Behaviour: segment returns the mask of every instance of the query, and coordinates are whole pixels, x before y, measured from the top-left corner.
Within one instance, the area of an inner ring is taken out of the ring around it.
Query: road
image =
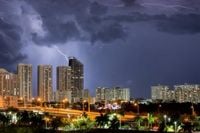
[[[20,107],[17,109],[21,110],[34,111],[47,112],[51,115],[57,116],[68,117],[70,116],[68,115],[81,116],[83,113],[83,111],[70,109],[55,108],[43,107]],[[100,115],[100,113],[98,112],[89,112],[85,111],[88,116],[93,120],[95,119],[95,117]],[[123,121],[134,120],[132,119],[136,116],[134,115],[125,115],[121,117],[121,120]],[[143,116],[141,117],[145,117],[147,116]]]

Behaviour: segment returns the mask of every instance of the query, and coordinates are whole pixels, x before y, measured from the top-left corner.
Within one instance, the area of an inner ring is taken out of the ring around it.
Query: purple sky
[[[160,84],[171,85],[188,83],[195,84],[200,84],[200,23],[200,1],[194,0],[99,0],[0,0],[0,66],[7,69],[12,72],[16,72],[16,67],[18,63],[29,63],[33,64],[34,80],[33,78],[34,94],[36,96],[36,69],[38,64],[52,64],[54,69],[54,90],[55,88],[55,72],[56,66],[68,64],[65,58],[61,53],[62,52],[67,56],[75,56],[84,64],[85,88],[89,88],[94,96],[96,86],[102,86],[118,86],[131,88],[131,93],[133,97],[150,97],[150,86]]]

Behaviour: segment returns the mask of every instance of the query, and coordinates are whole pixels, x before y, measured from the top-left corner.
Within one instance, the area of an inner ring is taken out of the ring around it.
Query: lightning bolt
[[[177,5],[166,5],[162,4],[150,3],[144,3],[140,5],[145,6],[157,6],[165,8],[170,8],[174,9],[178,8],[182,8],[190,10],[195,10],[193,8],[185,7],[187,6]]]
[[[54,46],[54,47],[59,54],[63,56],[67,61],[68,59],[68,57],[56,46]]]

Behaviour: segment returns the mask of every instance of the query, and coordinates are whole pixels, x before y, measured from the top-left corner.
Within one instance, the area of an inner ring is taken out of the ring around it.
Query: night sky
[[[36,95],[36,87],[37,77],[36,69],[38,64],[52,64],[54,68],[54,89],[56,88],[55,83],[56,76],[55,73],[56,66],[68,64],[65,57],[71,56],[75,56],[84,64],[85,88],[89,88],[92,94],[95,95],[95,88],[99,86],[105,86],[110,87],[114,86],[129,87],[131,88],[132,97],[142,97],[146,98],[150,97],[150,86],[159,84],[170,85],[189,83],[194,84],[200,84],[200,0],[0,0],[0,66],[12,72],[16,72],[17,63],[29,63],[33,64],[33,78],[34,95]]]

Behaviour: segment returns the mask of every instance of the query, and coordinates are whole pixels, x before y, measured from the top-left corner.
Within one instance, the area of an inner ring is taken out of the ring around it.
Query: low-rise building
[[[12,107],[16,107],[14,108],[18,107],[18,97],[16,96],[6,96],[4,97],[0,96],[0,108],[5,108]]]
[[[55,101],[58,102],[62,102],[64,99],[66,101],[67,99],[67,102],[71,103],[72,102],[72,98],[71,93],[73,93],[69,90],[57,90],[55,93]]]
[[[175,84],[174,89],[169,89],[169,87],[167,86],[157,85],[159,86],[152,86],[151,89],[151,96],[152,100],[161,100],[165,102],[174,101],[181,103],[185,102],[200,103],[200,85],[186,84],[182,85],[176,85]]]
[[[96,101],[100,102],[101,101],[106,101],[104,102],[110,101],[114,101],[118,100],[129,101],[130,99],[130,89],[128,88],[115,87],[111,88],[105,87],[98,87],[96,90]]]

